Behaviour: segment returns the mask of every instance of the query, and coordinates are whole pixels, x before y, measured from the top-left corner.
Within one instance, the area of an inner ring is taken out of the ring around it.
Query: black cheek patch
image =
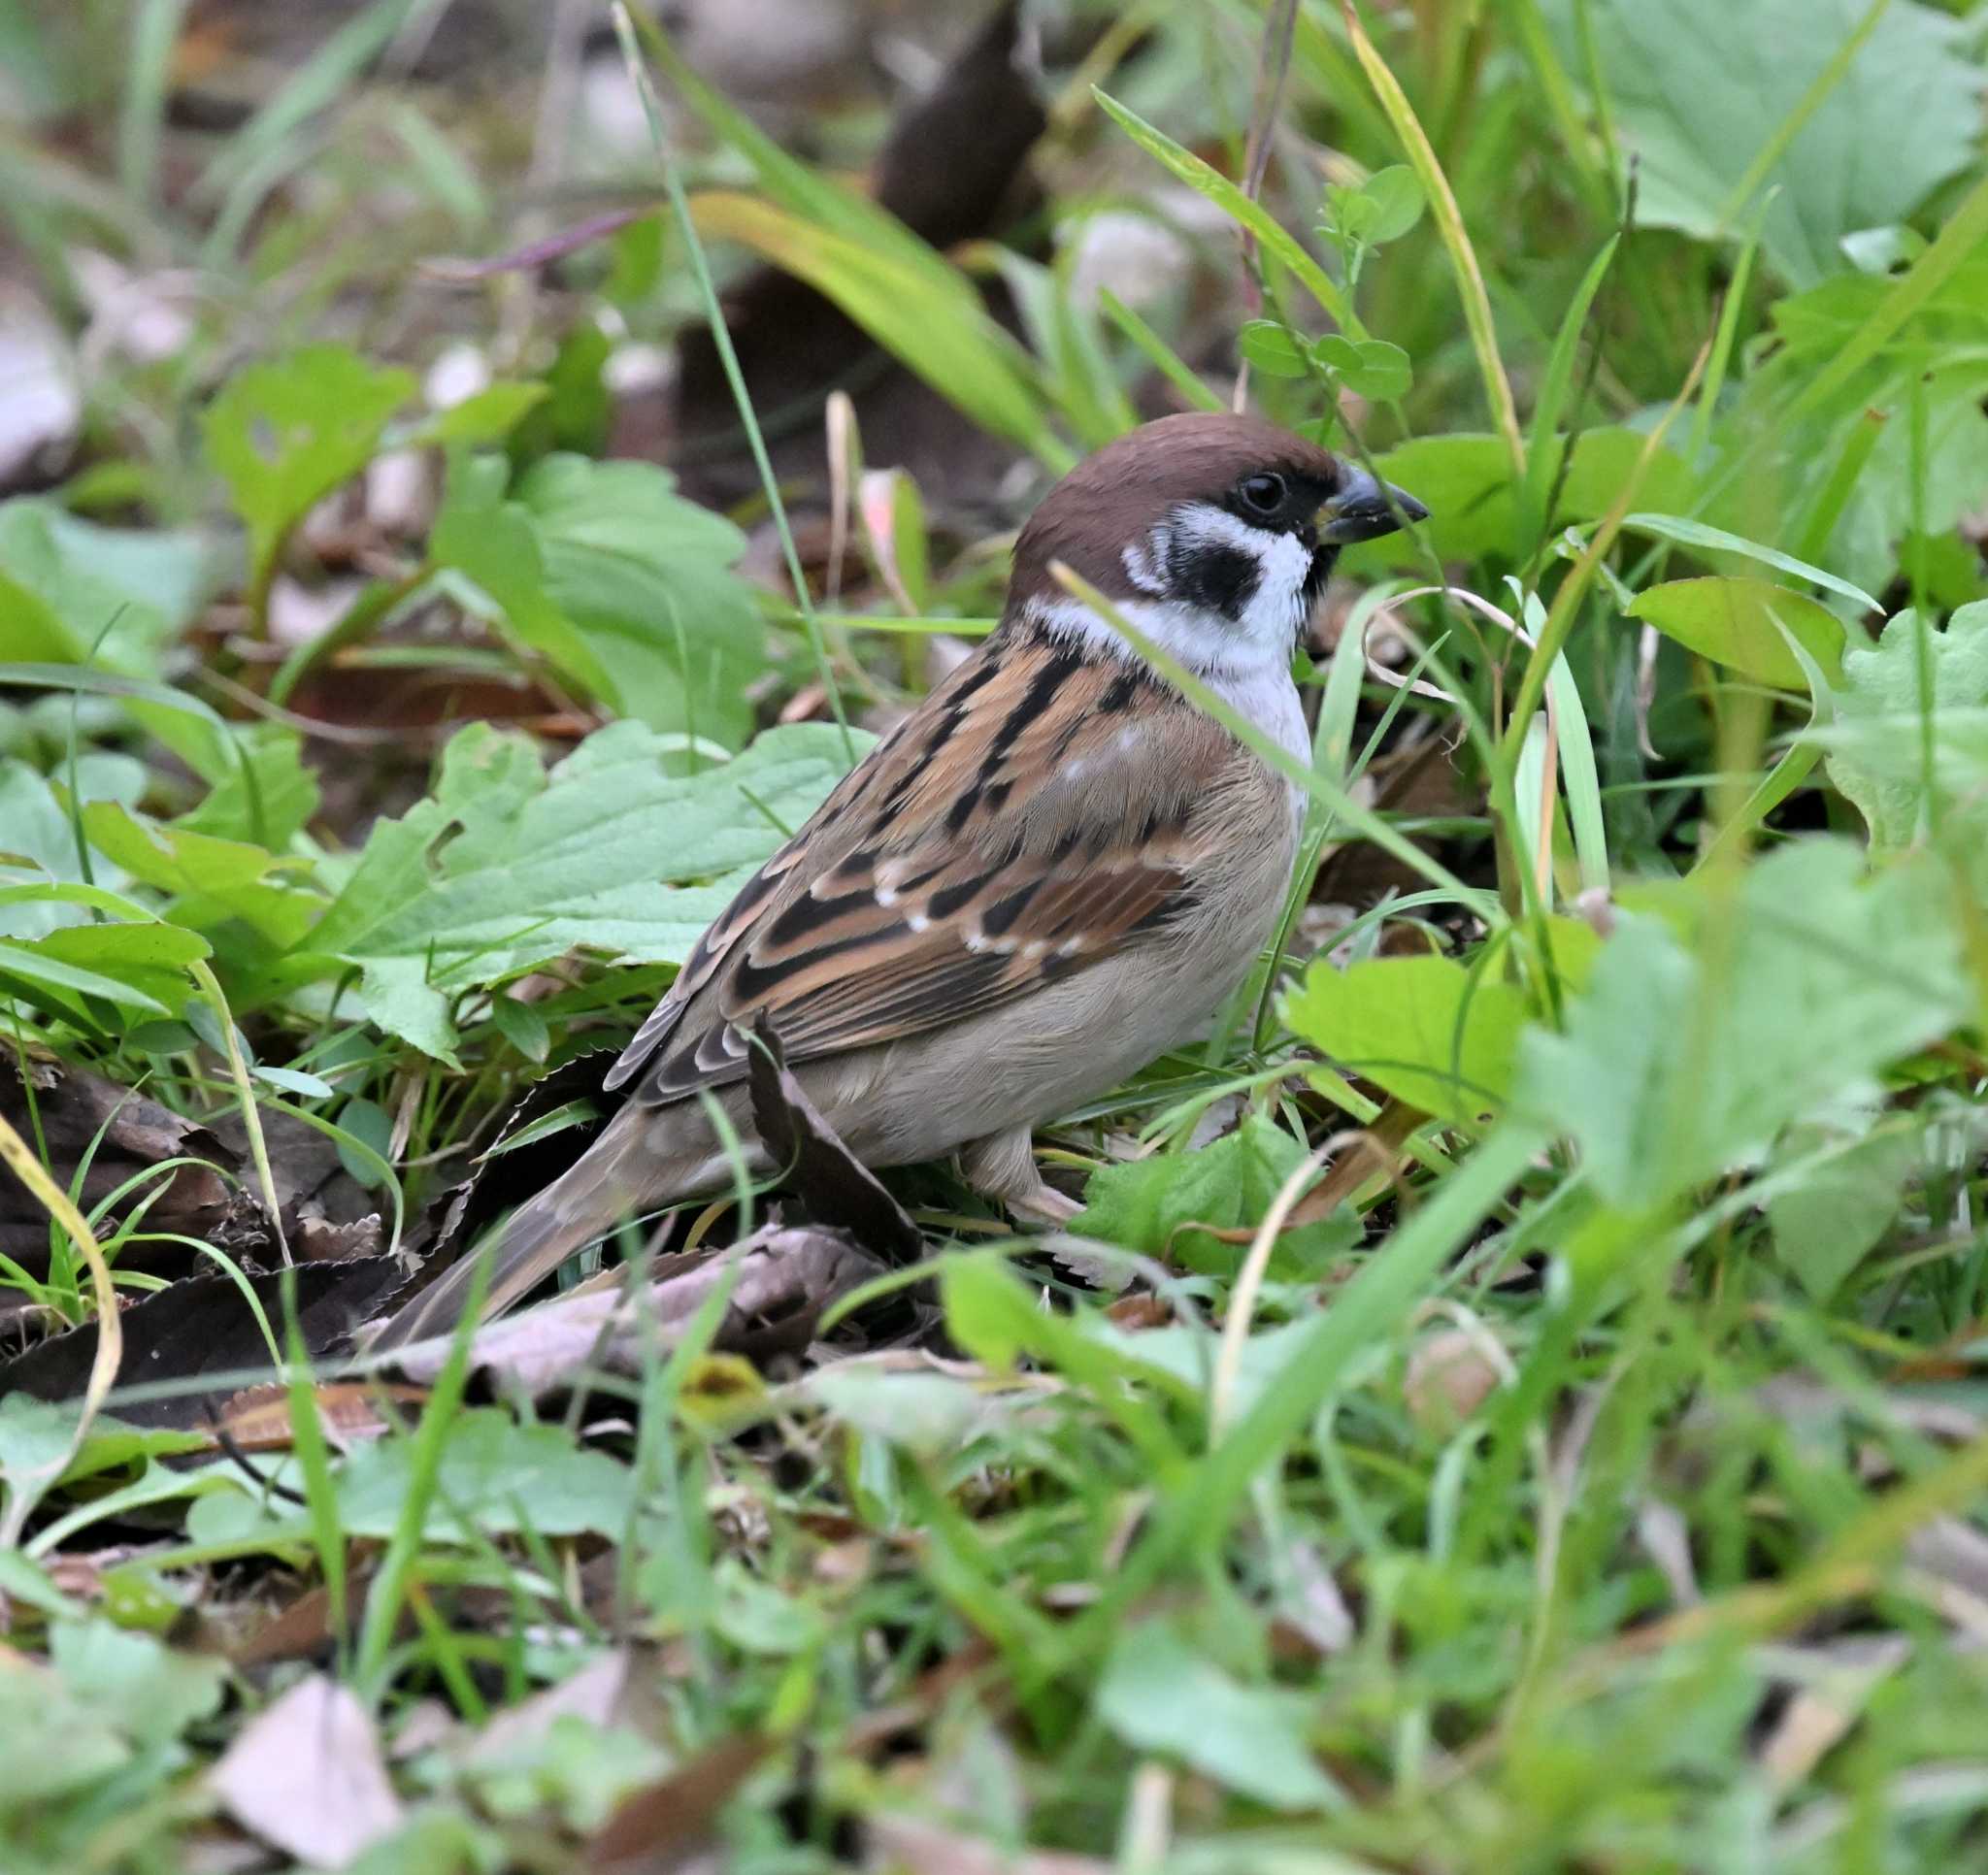
[[[1261,565],[1255,556],[1243,549],[1208,542],[1198,542],[1176,549],[1171,568],[1173,596],[1236,620],[1255,594],[1261,581]]]

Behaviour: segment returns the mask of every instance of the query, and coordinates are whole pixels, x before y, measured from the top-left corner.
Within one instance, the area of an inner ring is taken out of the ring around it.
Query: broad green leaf
[[[1924,650],[1938,752],[1965,733],[1967,718],[1959,713],[1988,708],[1988,601],[1956,610],[1942,632],[1924,628],[1914,612],[1900,612],[1886,626],[1874,648],[1849,650],[1842,659],[1842,686],[1835,693],[1836,726],[1828,738],[1832,750],[1826,768],[1833,783],[1866,819],[1873,844],[1885,848],[1905,848],[1920,836],[1925,809],[1920,657]]]
[[[104,1620],[54,1623],[49,1636],[50,1662],[70,1692],[91,1709],[104,1713],[133,1741],[157,1743],[176,1739],[187,1726],[212,1714],[218,1707],[229,1669],[216,1656],[173,1650],[147,1634],[125,1632]]]
[[[146,821],[119,805],[102,802],[83,808],[83,819],[89,840],[132,877],[168,896],[174,921],[201,932],[237,918],[278,946],[293,944],[309,927],[320,900],[285,882],[288,867],[260,846]]]
[[[432,565],[464,576],[498,611],[522,642],[546,655],[588,695],[617,703],[613,675],[582,633],[562,613],[549,596],[544,543],[537,524],[518,503],[506,499],[507,465],[502,456],[451,459],[443,504],[431,531],[428,552]]]
[[[1431,516],[1414,533],[1428,533],[1441,559],[1465,562],[1508,557],[1517,539],[1520,492],[1504,441],[1486,433],[1463,433],[1412,440],[1375,458],[1384,477],[1409,490],[1431,510]],[[1559,474],[1566,444],[1556,438],[1545,450],[1544,487],[1560,487],[1551,524],[1586,523],[1608,512],[1631,473],[1646,439],[1628,428],[1605,427],[1581,432],[1564,477]],[[1420,570],[1425,563],[1412,536],[1400,533],[1347,549],[1342,562],[1349,573],[1377,573],[1396,566]],[[1666,448],[1653,461],[1643,485],[1643,499],[1657,508],[1689,506],[1693,477],[1682,458]]]
[[[0,938],[0,980],[15,979],[44,993],[52,993],[58,1007],[80,1011],[83,1006],[79,999],[88,996],[99,997],[125,1006],[158,1014],[168,1013],[165,1004],[117,978],[67,963],[48,953],[40,944]]]
[[[1922,1140],[1912,1132],[1888,1131],[1860,1140],[1801,1175],[1800,1183],[1771,1199],[1767,1208],[1777,1256],[1814,1300],[1826,1303],[1897,1218],[1902,1188],[1923,1154]],[[1833,1135],[1824,1128],[1793,1129],[1784,1147],[1784,1156],[1792,1160],[1828,1143]]]
[[[109,528],[78,517],[44,500],[23,498],[0,504],[0,641],[10,659],[60,662],[92,659],[107,670],[140,676],[156,674],[162,652],[193,616],[213,584],[213,555],[202,538],[189,532]]]
[[[113,978],[143,1000],[130,1006],[153,1006],[177,1014],[196,991],[186,967],[213,954],[209,943],[196,933],[170,923],[79,923],[59,928],[22,946],[44,959]]]
[[[679,731],[733,747],[745,741],[754,722],[747,690],[767,668],[765,634],[750,588],[733,571],[746,541],[731,522],[675,494],[671,476],[650,464],[631,462],[599,463],[562,453],[543,460],[520,481],[515,500],[538,530],[547,596],[580,636],[608,674],[618,709],[660,730]]]
[[[1749,577],[1708,576],[1666,582],[1638,594],[1628,609],[1687,648],[1759,682],[1801,692],[1807,688],[1806,673],[1780,634],[1784,627],[1829,677],[1840,673],[1844,640],[1843,626],[1824,606],[1791,588]]]
[[[1094,1696],[1097,1717],[1135,1751],[1166,1753],[1224,1786],[1277,1810],[1294,1811],[1339,1806],[1342,1799],[1307,1746],[1307,1727],[1316,1712],[1315,1702],[1292,1691],[1240,1681],[1209,1660],[1191,1651],[1168,1624],[1150,1621],[1126,1629],[1109,1659]]]
[[[1421,1110],[1470,1126],[1482,1126],[1495,1118],[1509,1093],[1527,1004],[1523,994],[1489,971],[1470,972],[1449,958],[1432,956],[1373,959],[1342,970],[1323,958],[1312,961],[1302,987],[1285,1002],[1285,1020],[1294,1032],[1331,1057],[1337,1065]]]
[[[65,802],[39,773],[20,762],[0,762],[0,889],[9,890],[9,899],[0,903],[0,935],[28,938],[39,936],[62,926],[87,922],[89,911],[79,904],[45,898],[15,898],[11,889],[82,882],[84,863],[78,852],[75,827]],[[121,774],[86,758],[79,763],[78,793],[83,802],[137,798],[124,793]],[[122,883],[124,874],[98,851],[89,848],[89,866],[98,885],[114,889]]]
[[[426,1515],[430,1541],[457,1542],[531,1530],[544,1536],[590,1534],[620,1537],[632,1507],[634,1473],[605,1453],[582,1448],[556,1424],[518,1425],[507,1410],[476,1409],[460,1412],[446,1436],[437,1483]],[[350,1536],[386,1539],[395,1533],[404,1499],[414,1485],[416,1444],[409,1438],[389,1438],[362,1446],[342,1468],[338,1479],[340,1526]]]
[[[212,788],[205,799],[175,822],[175,827],[282,850],[315,814],[320,799],[316,774],[303,763],[303,740],[296,730],[275,723],[230,725],[227,734],[233,749],[211,748],[212,767],[203,767]]]
[[[1386,341],[1348,339],[1339,335],[1328,335],[1317,342],[1313,349],[1320,362],[1336,374],[1350,392],[1371,401],[1389,401],[1406,395],[1412,382],[1412,367],[1407,352]]]
[[[1304,1156],[1304,1147],[1266,1114],[1251,1114],[1232,1133],[1195,1151],[1166,1153],[1105,1168],[1092,1175],[1085,1191],[1086,1208],[1072,1222],[1071,1231],[1205,1273],[1231,1274],[1242,1261],[1244,1245],[1217,1238],[1201,1226],[1226,1231],[1254,1230],[1281,1184]],[[1277,1274],[1293,1278],[1315,1272],[1330,1257],[1348,1247],[1346,1232],[1333,1219],[1285,1234],[1278,1241],[1271,1266]]]
[[[1871,0],[1755,0],[1737,8],[1727,0],[1588,0],[1597,50],[1616,131],[1640,162],[1639,220],[1706,236],[1732,228],[1752,204],[1764,201],[1763,248],[1784,280],[1803,287],[1845,267],[1839,244],[1848,233],[1903,219],[1937,186],[1971,164],[1978,124],[1979,69],[1966,56],[1966,24],[1915,0],[1893,0],[1844,64],[1838,61],[1872,10]],[[1835,64],[1835,83],[1782,144],[1784,129]],[[1582,69],[1571,4],[1558,6],[1573,69]]]
[[[1358,192],[1371,206],[1370,223],[1364,238],[1376,245],[1383,245],[1402,238],[1415,226],[1426,205],[1425,194],[1413,169],[1407,165],[1394,165],[1374,172]]]
[[[1625,1209],[1654,1205],[1761,1152],[1787,1124],[1869,1086],[1881,1069],[1971,1018],[1974,1006],[1944,872],[1931,863],[1893,867],[1867,880],[1862,854],[1847,842],[1818,838],[1785,846],[1750,868],[1729,902],[1713,896],[1702,881],[1628,895],[1617,932],[1602,949],[1586,990],[1568,1007],[1565,1034],[1528,1032],[1513,1104],[1574,1138],[1595,1190]]]
[[[385,438],[388,447],[400,448],[454,444],[486,444],[502,441],[527,413],[551,394],[548,385],[541,381],[493,383],[445,410],[430,414],[403,430],[396,429]]]
[[[1242,358],[1253,368],[1271,377],[1296,378],[1305,377],[1309,369],[1302,342],[1286,327],[1276,320],[1261,318],[1245,321],[1238,333],[1237,347]]]
[[[307,939],[310,952],[337,954],[362,966],[368,1009],[388,1029],[438,1055],[453,1044],[443,998],[461,989],[489,984],[582,945],[634,961],[679,962],[729,899],[740,871],[762,862],[811,813],[845,770],[841,734],[829,726],[798,725],[770,730],[736,759],[684,774],[681,749],[639,724],[621,723],[596,733],[547,775],[530,741],[479,724],[459,732],[446,749],[436,794],[399,818],[378,822],[341,894]]]
[[[358,473],[378,450],[388,419],[414,395],[414,379],[404,370],[374,367],[342,345],[321,343],[242,370],[229,380],[206,411],[201,423],[209,459],[229,486],[236,510],[248,527],[251,584],[265,580],[285,536],[315,504]]]

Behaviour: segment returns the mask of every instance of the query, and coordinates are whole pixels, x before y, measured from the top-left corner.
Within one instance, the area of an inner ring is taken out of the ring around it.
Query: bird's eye
[[[1238,491],[1244,506],[1258,514],[1268,515],[1276,513],[1285,500],[1287,491],[1285,481],[1279,475],[1265,473],[1251,476],[1242,481]]]

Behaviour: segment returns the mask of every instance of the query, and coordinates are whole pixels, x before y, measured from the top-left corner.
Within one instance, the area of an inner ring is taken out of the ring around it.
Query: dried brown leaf
[[[342,1868],[400,1826],[404,1812],[388,1779],[373,1721],[352,1692],[322,1675],[314,1675],[296,1685],[248,1724],[209,1774],[209,1784],[229,1814],[259,1838],[311,1866]]]

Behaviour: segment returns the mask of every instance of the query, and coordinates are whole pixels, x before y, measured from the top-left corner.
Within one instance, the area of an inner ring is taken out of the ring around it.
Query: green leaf
[[[459,732],[445,750],[437,792],[399,819],[378,822],[344,889],[307,940],[312,953],[335,953],[362,966],[368,1011],[391,1032],[437,1055],[454,1045],[442,999],[448,993],[496,982],[582,945],[634,961],[681,962],[710,920],[728,903],[741,869],[759,864],[811,813],[844,771],[842,736],[829,725],[795,725],[770,730],[734,760],[683,774],[683,751],[638,723],[621,723],[596,733],[547,775],[532,742],[478,724]]]
[[[1418,1109],[1473,1127],[1491,1123],[1508,1096],[1528,1003],[1519,990],[1484,970],[1473,974],[1449,958],[1432,956],[1372,959],[1340,971],[1326,958],[1314,959],[1300,989],[1287,1000],[1284,1013],[1288,1026],[1345,1069]]]
[[[549,1052],[551,1034],[545,1017],[534,1007],[512,997],[499,995],[492,998],[490,1011],[493,1024],[499,1033],[521,1055],[534,1062],[544,1063]]]
[[[1708,576],[1667,582],[1639,593],[1628,609],[1630,615],[1647,621],[1680,644],[1757,681],[1799,692],[1807,689],[1807,675],[1780,634],[1783,627],[1831,678],[1840,674],[1844,638],[1843,625],[1821,604],[1790,588],[1752,578]]]
[[[1892,618],[1873,648],[1849,650],[1842,659],[1842,686],[1834,696],[1837,722],[1828,739],[1833,748],[1826,765],[1830,779],[1864,817],[1875,846],[1891,849],[1905,848],[1919,837],[1926,806],[1920,673],[1922,624],[1909,609]],[[1988,708],[1988,602],[1977,602],[1954,612],[1944,631],[1922,630],[1934,727],[1942,742],[1963,731],[1958,711]]]
[[[1376,457],[1376,467],[1387,479],[1414,492],[1431,510],[1431,518],[1414,532],[1429,534],[1439,556],[1447,562],[1508,558],[1518,534],[1520,488],[1502,439],[1477,432],[1415,439]],[[1567,448],[1562,439],[1551,439],[1542,452],[1544,487],[1561,486],[1551,524],[1594,521],[1610,510],[1647,439],[1631,429],[1609,426],[1581,432],[1563,478],[1559,471]],[[1689,507],[1694,483],[1688,465],[1667,448],[1655,457],[1643,485],[1642,499],[1655,508]],[[1342,561],[1347,572],[1377,573],[1394,566],[1421,568],[1420,550],[1409,534],[1398,534],[1349,548]]]
[[[1627,895],[1618,930],[1599,953],[1587,990],[1568,1007],[1565,1034],[1527,1033],[1513,1106],[1551,1124],[1579,1143],[1585,1173],[1598,1192],[1625,1209],[1653,1205],[1760,1152],[1789,1123],[1867,1087],[1881,1069],[1971,1018],[1974,1005],[1943,872],[1931,863],[1893,867],[1867,881],[1861,854],[1847,842],[1818,838],[1784,846],[1751,868],[1729,902],[1698,882]]]
[[[1243,1683],[1187,1647],[1171,1626],[1150,1622],[1126,1629],[1111,1652],[1094,1696],[1097,1717],[1135,1751],[1167,1753],[1233,1791],[1278,1810],[1295,1811],[1340,1806],[1342,1799],[1310,1752],[1306,1739],[1307,1725],[1316,1710],[1314,1702],[1291,1691]]]
[[[396,430],[385,441],[393,449],[454,444],[476,445],[497,443],[506,438],[521,419],[551,394],[549,385],[542,381],[494,383],[403,430]]]
[[[213,585],[213,554],[200,535],[174,530],[111,528],[83,520],[44,500],[22,498],[0,504],[0,641],[11,659],[61,662],[92,659],[109,670],[141,676],[157,674],[162,654],[198,610]]]
[[[210,793],[197,806],[172,823],[178,828],[229,839],[248,841],[277,850],[284,848],[317,811],[320,797],[316,774],[303,762],[303,740],[297,731],[276,723],[229,725],[225,736],[233,749],[212,746],[200,766],[212,785]]]
[[[547,596],[607,672],[617,707],[657,729],[682,731],[733,747],[749,736],[754,716],[746,692],[767,667],[765,636],[750,588],[732,571],[746,546],[744,535],[726,519],[674,494],[672,477],[652,465],[631,462],[597,463],[564,453],[547,458],[524,477],[515,500],[537,528]]]
[[[1407,165],[1393,165],[1375,172],[1358,192],[1370,206],[1365,239],[1379,247],[1407,235],[1420,218],[1426,204],[1424,190],[1412,168]]]
[[[1412,382],[1412,366],[1405,350],[1387,342],[1375,340],[1350,340],[1335,334],[1318,340],[1313,348],[1320,363],[1336,373],[1348,390],[1371,401],[1388,401],[1406,395]]]
[[[201,932],[237,917],[279,947],[294,943],[310,926],[320,900],[284,882],[285,872],[295,870],[257,845],[147,821],[117,804],[100,803],[83,807],[83,820],[89,841],[133,877],[168,896],[174,921]]]
[[[1936,187],[1972,162],[1980,71],[1966,55],[1966,23],[1910,0],[1886,7],[1805,121],[1796,117],[1872,11],[1871,0],[1754,0],[1737,9],[1727,0],[1591,0],[1595,46],[1618,134],[1640,162],[1639,220],[1706,236],[1732,227],[1753,201],[1765,201],[1762,247],[1783,279],[1803,287],[1843,268],[1839,242],[1854,231],[1904,219]],[[1579,50],[1570,25],[1569,53]]]
[[[147,1634],[123,1632],[104,1620],[53,1623],[49,1637],[50,1662],[70,1692],[83,1703],[106,1717],[137,1744],[172,1741],[192,1723],[211,1716],[219,1705],[229,1668],[219,1657],[177,1652]]]
[[[1779,550],[1683,516],[1650,513],[1634,513],[1624,517],[1623,529],[1643,533],[1706,551],[1729,553],[1749,558],[1855,601],[1868,611],[1881,610],[1878,600],[1849,581]]]
[[[315,345],[241,371],[225,385],[204,413],[202,428],[209,459],[229,487],[235,506],[248,528],[251,586],[265,582],[288,532],[315,503],[356,474],[378,452],[387,421],[413,395],[415,381],[408,371],[374,367],[341,345]]]
[[[195,991],[186,967],[211,955],[211,946],[197,934],[170,923],[83,923],[62,927],[21,947],[49,960],[114,979],[133,995],[115,1000],[178,1014]]]
[[[1285,1178],[1304,1157],[1304,1147],[1266,1114],[1251,1114],[1232,1133],[1195,1151],[1166,1153],[1105,1168],[1093,1174],[1085,1190],[1086,1207],[1071,1224],[1071,1231],[1205,1273],[1231,1274],[1242,1261],[1245,1246],[1217,1238],[1200,1225],[1227,1231],[1255,1229]],[[1333,1219],[1281,1235],[1273,1256],[1273,1272],[1292,1278],[1313,1273],[1348,1244],[1345,1230]]]
[[[618,1537],[626,1528],[633,1501],[633,1472],[604,1453],[581,1448],[556,1424],[519,1425],[503,1409],[472,1409],[460,1413],[447,1431],[426,1522],[430,1541],[458,1542],[533,1530],[544,1536],[590,1534]],[[343,1467],[338,1479],[340,1525],[349,1536],[388,1538],[396,1531],[403,1502],[415,1484],[415,1441],[386,1438],[361,1448]]]
[[[1315,260],[1272,214],[1245,194],[1241,187],[1141,116],[1095,86],[1091,92],[1102,110],[1143,149],[1178,180],[1204,196],[1257,238],[1265,253],[1287,267],[1338,325],[1356,335],[1361,329],[1344,295]]]
[[[567,677],[591,696],[617,702],[613,676],[583,634],[564,616],[549,596],[544,545],[538,524],[520,505],[505,498],[508,466],[502,457],[451,458],[443,502],[429,538],[430,564],[467,576],[509,624],[521,641],[548,657]]]
[[[1304,378],[1309,371],[1303,343],[1278,321],[1260,318],[1247,321],[1240,328],[1237,341],[1239,352],[1250,366],[1268,376],[1288,378]]]
[[[1859,1140],[1818,1166],[1803,1170],[1799,1183],[1769,1200],[1768,1214],[1777,1256],[1814,1300],[1826,1303],[1897,1218],[1903,1184],[1920,1161],[1923,1148],[1917,1133],[1891,1131]],[[1833,1135],[1822,1127],[1792,1130],[1781,1155],[1791,1161],[1829,1142]]]

